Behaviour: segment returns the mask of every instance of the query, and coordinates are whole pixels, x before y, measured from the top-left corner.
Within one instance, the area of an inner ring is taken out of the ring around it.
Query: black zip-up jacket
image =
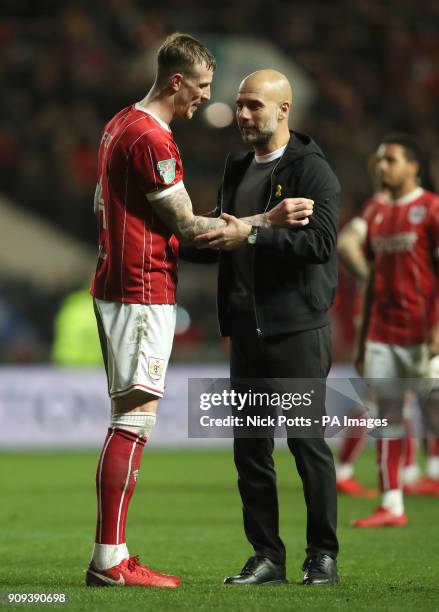
[[[297,132],[292,132],[290,140],[282,156],[274,167],[266,191],[266,212],[286,197],[306,197],[314,200],[314,209],[308,225],[293,229],[258,228],[257,240],[253,247],[253,301],[256,324],[256,332],[260,338],[321,327],[329,322],[328,311],[334,299],[337,283],[337,239],[339,212],[340,186],[323,153],[316,143],[308,136]],[[181,252],[182,258],[195,262],[211,262],[219,260],[218,293],[217,297],[218,315],[221,335],[229,336],[231,328],[231,317],[229,297],[233,275],[231,252],[224,251],[197,250],[193,248],[182,248]],[[252,152],[229,155],[226,162],[223,179],[219,192],[218,205],[212,216],[218,216],[223,212],[234,214],[234,202],[237,188],[254,156]]]

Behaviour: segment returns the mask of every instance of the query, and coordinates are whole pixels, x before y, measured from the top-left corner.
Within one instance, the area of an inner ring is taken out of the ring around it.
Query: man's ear
[[[175,92],[179,91],[181,87],[184,78],[182,74],[180,73],[175,73],[170,77],[169,82],[172,89]]]
[[[283,119],[287,117],[288,117],[289,112],[291,105],[289,102],[283,102],[280,106],[278,114],[278,119]]]

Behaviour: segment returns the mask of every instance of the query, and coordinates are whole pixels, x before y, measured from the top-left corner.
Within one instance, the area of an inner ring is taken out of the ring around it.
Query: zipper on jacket
[[[220,215],[223,211],[223,204],[224,192],[224,188],[223,190],[225,176],[228,163],[231,153],[228,153],[227,157],[226,158],[224,168],[221,185],[221,190],[220,209]]]
[[[231,153],[228,153],[227,157],[226,158],[224,168],[221,185],[220,211],[221,215],[223,211],[224,187],[224,181],[227,167],[228,163]],[[222,327],[221,326],[219,314],[219,295],[218,293],[217,300],[217,304],[216,313],[218,328],[221,334]]]
[[[251,276],[252,282],[252,297],[253,307],[256,325],[256,333],[258,338],[263,338],[263,331],[260,326],[257,313],[256,301],[255,292],[255,260],[256,252],[254,247],[254,250],[252,260],[252,272]],[[270,189],[269,196],[266,207],[263,212],[266,212],[270,204],[272,198],[273,184],[273,176],[275,171],[283,156],[283,154],[278,160],[271,172],[270,177]]]

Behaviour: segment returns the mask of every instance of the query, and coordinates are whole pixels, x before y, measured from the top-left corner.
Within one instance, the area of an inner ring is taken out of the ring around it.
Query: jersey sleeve
[[[133,166],[141,188],[149,202],[158,200],[180,189],[184,186],[183,181],[183,169],[181,160],[178,149],[173,140],[161,138],[159,135],[152,135],[133,150]]]
[[[374,200],[370,199],[365,202],[361,208],[359,213],[359,217],[360,217],[368,224],[371,222],[376,213],[376,204]]]
[[[360,236],[363,243],[364,244],[366,240],[368,231],[368,226],[371,219],[373,215],[374,209],[374,204],[373,200],[369,199],[363,204],[357,213],[348,223],[346,227],[348,227],[356,232]]]
[[[345,227],[354,231],[358,234],[361,240],[363,244],[366,238],[368,229],[367,222],[360,216],[354,216],[348,223]]]
[[[376,213],[376,208],[375,204],[372,200],[368,200],[363,206],[361,210],[361,214],[360,218],[363,224],[364,240],[364,252],[365,256],[368,261],[372,261],[374,258],[370,237],[370,225],[372,220]]]

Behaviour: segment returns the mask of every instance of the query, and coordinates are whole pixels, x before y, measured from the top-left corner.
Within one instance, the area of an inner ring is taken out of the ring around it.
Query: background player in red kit
[[[384,202],[388,200],[388,196],[382,188],[364,203],[359,213],[344,226],[339,235],[338,246],[339,256],[357,283],[355,299],[352,312],[356,328],[360,325],[364,299],[364,289],[370,275],[370,263],[367,259],[364,248],[366,242],[368,230],[368,222],[365,213],[370,214],[370,206],[378,201]],[[338,453],[338,461],[336,465],[337,479],[337,490],[341,493],[354,496],[372,498],[379,493],[374,489],[369,489],[361,484],[354,476],[354,463],[361,452],[367,439],[367,429],[363,427],[351,427],[346,432]],[[431,488],[431,481],[426,479],[419,479],[420,469],[416,462],[416,442],[413,432],[413,424],[411,419],[404,415],[404,424],[407,436],[405,442],[404,464],[402,470],[402,477],[405,493],[409,490],[414,494],[420,494],[427,491],[427,487]],[[375,178],[375,153],[371,165]],[[364,407],[358,407],[358,417],[363,411]],[[439,495],[439,483],[436,487]]]
[[[99,460],[96,477],[98,512],[95,544],[92,559],[86,574],[86,583],[90,586],[136,586],[174,588],[180,584],[179,577],[158,573],[141,564],[138,557],[129,556],[125,536],[125,527],[129,503],[135,488],[143,448],[155,423],[158,399],[163,396],[165,375],[172,346],[175,323],[178,240],[189,244],[197,234],[227,225],[223,219],[211,219],[194,215],[191,202],[183,184],[183,166],[169,124],[176,117],[190,119],[200,104],[210,99],[210,88],[216,61],[207,48],[187,34],[173,34],[159,48],[157,75],[154,85],[143,100],[120,111],[105,127],[99,150],[99,177],[95,197],[95,210],[99,220],[99,249],[97,269],[91,291],[93,297],[112,403],[111,423]],[[298,197],[287,209],[278,207],[267,213],[243,219],[250,225],[305,225],[312,210],[312,201]]]
[[[382,186],[390,196],[372,201],[363,214],[367,224],[367,254],[373,265],[373,269],[370,281],[357,364],[360,371],[364,368],[364,377],[384,379],[428,377],[430,356],[428,342],[438,317],[436,310],[437,280],[435,269],[439,244],[439,197],[419,187],[420,154],[415,142],[408,136],[395,134],[385,139],[377,151],[377,170]],[[403,452],[402,408],[404,393],[403,386],[393,385],[389,395],[385,385],[376,384],[376,392],[380,416],[389,420],[391,438],[380,438],[377,443],[380,484],[383,495],[382,505],[369,517],[353,521],[356,527],[392,526],[404,525],[408,522],[404,511],[400,469]]]

